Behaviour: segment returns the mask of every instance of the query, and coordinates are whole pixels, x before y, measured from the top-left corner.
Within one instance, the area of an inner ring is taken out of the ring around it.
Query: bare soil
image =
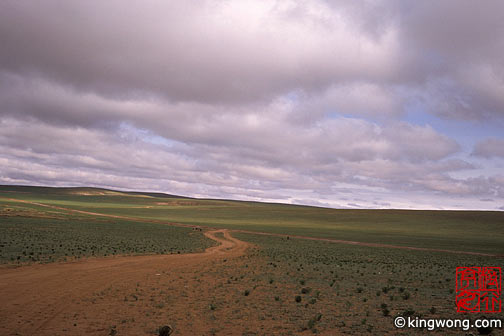
[[[83,260],[75,262],[28,266],[1,270],[0,277],[0,295],[2,303],[0,307],[0,335],[155,335],[158,327],[170,324],[176,329],[175,335],[206,335],[213,327],[211,321],[197,315],[209,311],[208,306],[201,306],[204,297],[211,297],[208,292],[214,285],[212,277],[203,276],[218,264],[242,256],[250,245],[234,238],[225,230],[216,230],[204,233],[207,237],[221,243],[201,253],[178,255],[164,255],[104,258]]]
[[[357,283],[348,288],[345,282],[329,285],[330,280],[345,277],[345,272],[334,273],[328,279],[318,268],[303,270],[312,266],[293,260],[279,266],[260,257],[254,246],[231,236],[232,231],[283,237],[288,235],[221,229],[211,229],[203,233],[209,238],[217,241],[220,245],[209,248],[203,253],[95,258],[63,263],[39,264],[14,268],[0,267],[0,335],[157,335],[160,327],[170,325],[174,330],[173,335],[312,335],[314,329],[309,331],[309,320],[317,317],[320,311],[323,315],[318,335],[336,335],[364,329],[368,325],[374,325],[374,329],[365,333],[399,334],[400,330],[393,329],[391,318],[383,316],[378,307],[386,294],[375,295],[376,288],[368,289],[367,284],[372,287],[373,281],[360,280],[358,273],[351,276],[366,285]],[[487,255],[462,251],[451,251],[297,236],[288,236],[294,238],[373,247]],[[85,214],[193,227],[194,226],[121,216],[107,215],[41,204],[32,203],[51,208]],[[409,307],[410,302],[402,299],[398,302],[386,299],[387,304],[396,307],[394,314]],[[319,284],[312,279],[308,284],[296,282],[307,275],[311,278],[321,277],[325,284]],[[311,293],[301,294],[307,286],[313,287]],[[360,312],[361,306],[366,306],[370,314]],[[302,302],[293,301],[297,295],[303,296]],[[363,299],[373,301],[372,305],[364,303]],[[446,301],[444,296],[440,296],[442,302]],[[377,278],[386,278],[378,273]],[[444,282],[438,286],[445,288]],[[417,299],[415,291],[412,298]],[[372,276],[366,271],[366,277]]]

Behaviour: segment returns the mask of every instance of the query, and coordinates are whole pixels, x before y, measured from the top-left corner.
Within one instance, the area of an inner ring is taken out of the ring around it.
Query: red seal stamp
[[[502,273],[500,267],[456,267],[456,300],[457,312],[466,313],[494,313],[501,312],[501,295]]]

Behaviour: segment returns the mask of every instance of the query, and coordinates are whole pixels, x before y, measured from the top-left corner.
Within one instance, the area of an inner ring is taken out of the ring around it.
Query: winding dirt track
[[[250,245],[231,236],[227,230],[204,231],[204,235],[220,244],[207,249],[202,253],[178,255],[164,255],[113,257],[94,259],[88,259],[76,262],[35,265],[11,269],[3,268],[0,274],[0,296],[2,303],[0,307],[0,335],[34,335],[81,334],[108,335],[109,330],[101,326],[76,333],[66,325],[71,317],[68,312],[78,315],[86,314],[86,325],[91,325],[88,320],[93,318],[88,313],[97,307],[94,302],[85,301],[108,288],[120,288],[135,291],[135,284],[154,278],[163,276],[166,281],[175,281],[178,275],[196,273],[212,262],[242,256]],[[106,321],[107,317],[102,315],[101,320]],[[217,236],[220,232],[222,237]],[[100,319],[99,315],[94,318]]]
[[[271,236],[286,238],[302,239],[351,245],[397,249],[401,249],[421,251],[471,255],[490,257],[497,257],[502,258],[504,255],[469,251],[450,250],[444,249],[428,248],[397,245],[344,240],[329,238],[320,238],[316,237],[281,234],[245,230],[229,229],[228,232],[237,232],[251,234]],[[166,224],[175,226],[205,229],[218,230],[218,228],[213,228],[201,226],[184,224],[179,223],[133,217],[114,215],[104,214],[55,206],[23,200],[8,198],[9,201],[19,202],[71,212],[96,216],[116,218],[137,221]]]
[[[213,292],[218,284],[215,275],[220,267],[231,261],[235,267],[239,267],[250,245],[231,236],[230,232],[236,232],[322,241],[365,246],[492,256],[496,255],[472,252],[422,248],[278,234],[240,230],[215,229],[148,219],[103,214],[71,209],[33,202],[11,199],[10,200],[81,214],[206,229],[204,235],[220,244],[199,253],[176,255],[163,255],[112,257],[80,260],[80,261],[0,269],[0,335],[114,335],[115,325],[127,316],[117,327],[122,331],[117,335],[151,335],[156,334],[152,326],[175,320],[185,327],[185,331],[178,331],[176,335],[207,335],[215,323],[201,320],[198,314],[208,314],[208,303],[203,299],[213,296]],[[170,302],[170,306],[156,309],[156,302],[160,299]],[[169,316],[161,316],[161,311],[169,312]]]

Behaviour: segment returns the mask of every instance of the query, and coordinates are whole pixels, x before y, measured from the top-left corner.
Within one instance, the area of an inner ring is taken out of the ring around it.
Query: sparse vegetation
[[[504,220],[504,213],[497,211],[432,211],[327,209],[303,206],[212,200],[191,199],[138,193],[123,193],[91,188],[62,188],[20,187],[0,186],[0,204],[15,206],[20,203],[6,202],[6,198],[26,200],[57,206],[112,215],[129,216],[151,220],[160,220],[195,225],[289,234],[283,241],[292,241],[292,235],[298,235],[410,246],[473,251],[500,254],[504,254],[503,231],[501,224]],[[34,210],[46,212],[48,208],[29,206]]]
[[[295,308],[289,308],[289,303],[303,309],[303,315],[311,316],[299,327],[303,329],[311,329],[312,324],[318,333],[337,327],[338,333],[359,334],[386,334],[393,329],[392,317],[399,315],[417,314],[430,311],[432,315],[447,318],[457,318],[453,294],[448,291],[447,286],[452,287],[452,283],[444,280],[450,277],[454,280],[455,268],[460,265],[476,265],[490,262],[502,264],[501,259],[467,255],[343,245],[323,242],[297,239],[286,240],[279,237],[270,237],[259,235],[232,233],[239,239],[251,242],[260,248],[253,257],[264,261],[254,268],[256,273],[264,275],[264,283],[275,277],[275,288],[279,292],[278,297],[290,297],[294,299],[282,301],[282,309],[277,314],[287,311],[291,314],[296,314]],[[324,319],[318,322],[311,321],[317,312],[323,313]],[[457,334],[455,330],[447,333]]]
[[[162,220],[281,233],[288,229],[289,238],[232,232],[234,237],[254,244],[255,248],[237,259],[230,258],[207,266],[206,271],[190,277],[198,289],[201,283],[207,283],[207,291],[196,295],[182,285],[189,279],[183,274],[177,275],[178,286],[160,280],[165,274],[141,280],[129,291],[115,293],[118,304],[133,309],[145,307],[138,319],[159,320],[148,330],[151,334],[167,321],[161,319],[172,313],[178,297],[199,302],[194,307],[219,334],[225,321],[237,322],[247,316],[264,329],[265,334],[290,334],[309,329],[315,333],[329,334],[334,330],[344,334],[386,334],[394,330],[391,318],[399,315],[455,318],[453,283],[455,267],[463,265],[502,265],[502,259],[481,256],[348,245],[297,239],[296,234],[398,244],[499,253],[504,247],[502,229],[496,223],[503,217],[497,213],[417,212],[386,211],[374,212],[344,211],[239,202],[125,196],[52,194],[42,195],[30,191],[23,194],[8,193],[9,197],[83,210],[109,214],[142,217],[146,222],[87,215],[6,200],[0,189],[0,257],[3,263],[21,264],[35,262],[49,262],[86,257],[132,254],[184,253],[204,249],[212,244],[197,230],[168,226],[148,221]],[[492,237],[477,234],[462,237],[453,230],[458,222],[462,228],[476,222],[485,226],[485,230],[493,230]],[[96,305],[112,292],[99,290],[89,301]],[[119,335],[131,319],[122,316],[117,321]],[[258,331],[248,327],[241,334],[251,335]],[[434,226],[438,228],[437,234],[425,233]],[[177,319],[184,319],[190,312],[181,312]],[[144,283],[148,281],[152,282],[148,289]],[[386,229],[376,233],[384,224]],[[444,330],[448,334],[458,333]]]
[[[121,219],[100,218],[47,211],[38,211],[23,205],[11,205],[5,206],[0,203],[0,263],[30,263],[37,262],[44,263],[79,258],[121,255],[162,254],[185,253],[203,250],[208,247],[214,245],[214,242],[204,237],[201,233],[195,234],[190,234],[190,229],[151,223],[134,222]],[[8,216],[2,216],[6,208],[10,211]]]

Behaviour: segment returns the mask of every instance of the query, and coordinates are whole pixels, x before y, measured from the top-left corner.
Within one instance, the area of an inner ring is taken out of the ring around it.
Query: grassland
[[[504,266],[504,258],[484,256],[341,244],[293,238],[294,235],[438,249],[504,254],[504,212],[449,211],[349,210],[339,210],[300,206],[219,200],[204,200],[157,194],[125,193],[89,188],[64,188],[12,187],[2,186],[0,190],[0,260],[5,263],[47,262],[85,257],[133,254],[184,253],[201,250],[213,244],[198,231],[162,224],[167,222],[289,235],[282,237],[233,232],[233,237],[253,244],[254,248],[234,259],[213,260],[197,267],[179,266],[180,273],[163,270],[155,274],[149,270],[143,280],[114,284],[95,296],[82,298],[80,306],[88,303],[94,307],[102,303],[117,330],[135,330],[142,327],[149,334],[164,321],[174,321],[178,330],[204,328],[191,325],[197,319],[209,334],[229,334],[230,329],[245,335],[268,334],[296,335],[323,334],[403,334],[393,327],[393,317],[400,315],[433,318],[461,318],[455,311],[455,268],[459,266]],[[70,326],[90,323],[84,318],[74,322],[73,314],[65,320]],[[464,334],[461,330],[436,330],[437,334]],[[407,330],[407,334],[424,334],[425,330]],[[78,210],[84,212],[71,212],[62,208]],[[107,215],[95,216],[84,211]]]
[[[403,332],[393,327],[393,317],[400,315],[430,318],[461,318],[454,308],[455,268],[459,266],[480,265],[504,266],[504,259],[442,253],[342,245],[324,242],[245,234],[233,234],[238,238],[261,247],[251,254],[238,272],[228,269],[232,283],[241,283],[244,290],[248,283],[249,297],[256,297],[261,306],[258,310],[264,312],[263,318],[274,320],[282,317],[289,326],[286,330],[321,332],[337,329],[337,334],[378,335]],[[438,334],[463,334],[461,330],[446,330],[437,330]],[[425,330],[407,330],[408,334],[424,334]]]
[[[474,211],[418,211],[396,210],[344,210],[280,204],[182,198],[169,195],[112,192],[107,190],[87,188],[63,188],[17,187],[1,186],[0,191],[0,204],[5,203],[7,198],[23,200],[80,210],[112,215],[126,216],[150,220],[157,220],[204,226],[337,239],[408,246],[479,252],[497,254],[504,254],[504,212]]]
[[[159,224],[136,222],[120,219],[102,218],[72,213],[66,213],[38,207],[31,205],[5,201],[0,204],[0,263],[11,263],[20,264],[36,262],[42,263],[65,260],[72,260],[85,257],[98,257],[118,255],[129,255],[187,253],[201,251],[210,246],[214,245],[213,241],[209,240],[187,228],[176,227]]]

